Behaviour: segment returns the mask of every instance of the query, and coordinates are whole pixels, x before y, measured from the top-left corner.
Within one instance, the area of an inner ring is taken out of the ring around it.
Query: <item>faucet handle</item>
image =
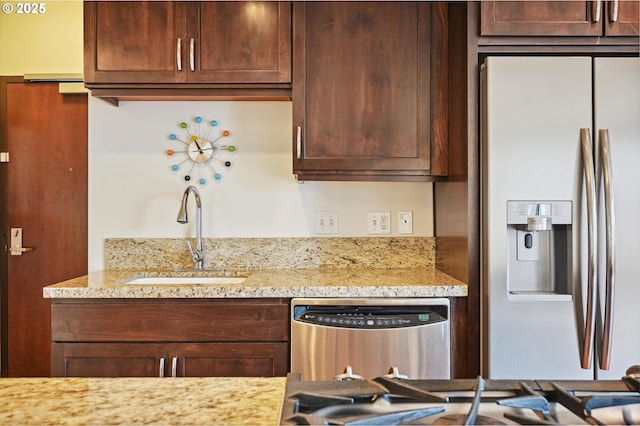
[[[190,251],[190,255],[193,262],[197,264],[198,263],[203,261],[204,257],[202,251],[198,250],[194,250],[192,245],[191,240],[187,240],[187,244]]]

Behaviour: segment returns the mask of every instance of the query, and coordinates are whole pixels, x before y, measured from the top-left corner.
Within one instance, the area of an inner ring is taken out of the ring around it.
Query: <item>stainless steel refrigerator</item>
[[[496,57],[487,57],[481,72],[481,190],[482,374],[490,378],[606,379],[622,377],[629,366],[640,363],[640,59],[601,57]]]

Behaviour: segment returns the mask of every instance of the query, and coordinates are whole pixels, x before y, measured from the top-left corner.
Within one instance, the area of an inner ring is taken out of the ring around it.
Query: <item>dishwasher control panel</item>
[[[413,327],[447,321],[446,317],[435,311],[420,307],[414,311],[408,310],[404,310],[396,312],[377,312],[366,309],[362,312],[355,311],[363,308],[348,307],[350,309],[302,309],[292,318],[296,321],[317,325],[334,327],[364,329],[383,329]]]

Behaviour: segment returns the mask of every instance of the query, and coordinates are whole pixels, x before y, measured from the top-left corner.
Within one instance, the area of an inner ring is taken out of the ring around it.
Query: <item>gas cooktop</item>
[[[408,379],[392,366],[388,374],[369,380],[363,380],[348,367],[335,381],[304,381],[300,374],[289,373],[282,405],[280,424],[285,425],[354,425],[435,424],[476,425],[487,424],[497,425],[502,424],[546,425],[551,424],[615,424],[640,425],[640,365],[627,369],[627,375],[618,380],[573,381],[527,380],[529,381],[475,379],[432,380]]]

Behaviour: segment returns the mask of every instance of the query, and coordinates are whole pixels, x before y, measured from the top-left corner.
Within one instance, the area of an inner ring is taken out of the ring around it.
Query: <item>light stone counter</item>
[[[218,284],[212,285],[192,284],[170,285],[129,285],[123,282],[134,277],[167,276],[213,276],[220,275],[219,271],[202,272],[190,271],[177,272],[154,270],[143,271],[129,270],[105,270],[45,287],[43,291],[44,298],[282,298],[307,297],[467,297],[467,285],[456,279],[433,268],[312,268],[308,269],[290,269],[258,270],[250,272],[242,284]]]
[[[280,408],[286,381],[285,377],[267,378],[235,378],[18,378],[0,378],[0,424],[17,425],[69,424],[76,425],[133,425],[142,424],[165,425],[278,425]]]

